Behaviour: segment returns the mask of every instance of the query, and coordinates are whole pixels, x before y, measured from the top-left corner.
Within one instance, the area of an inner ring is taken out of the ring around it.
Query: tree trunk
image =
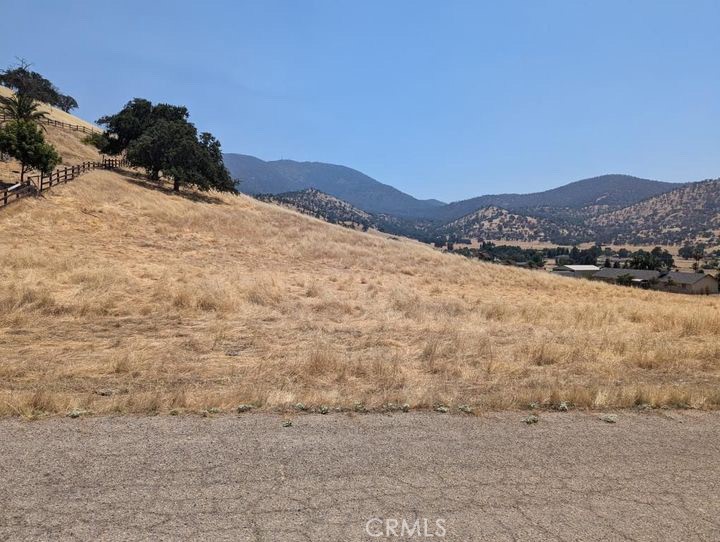
[[[178,192],[180,191],[180,180],[176,178],[174,181],[173,191]]]
[[[25,169],[26,171],[25,164],[23,163],[21,163],[21,170],[20,183],[22,184],[24,181]]]
[[[150,179],[154,181],[159,181],[159,170],[151,169],[150,172]]]

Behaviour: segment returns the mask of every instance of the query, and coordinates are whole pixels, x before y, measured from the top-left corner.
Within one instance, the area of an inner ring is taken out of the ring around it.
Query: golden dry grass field
[[[87,161],[100,161],[101,157],[95,148],[83,143],[82,138],[87,135],[80,132],[74,132],[64,128],[42,125],[45,129],[43,133],[45,137],[57,150],[63,161],[59,167],[74,165]],[[90,123],[56,108],[41,103],[39,109],[48,113],[48,118],[70,124],[79,125],[91,128],[98,128]],[[13,184],[19,179],[20,164],[10,161],[4,162],[0,160],[0,183]],[[4,87],[0,86],[0,96],[11,96],[12,92]]]
[[[260,408],[290,408],[294,405],[379,409],[390,403],[421,407],[469,405],[477,410],[521,408],[532,402],[554,404],[564,401],[588,408],[630,407],[639,404],[717,408],[720,404],[720,299],[642,291],[482,263],[439,252],[419,243],[352,231],[247,197],[212,193],[175,195],[156,189],[132,174],[98,171],[87,174],[36,199],[27,198],[0,211],[0,415],[42,416],[78,409],[99,413],[229,410],[244,402]],[[57,132],[53,137],[78,138],[78,134]]]

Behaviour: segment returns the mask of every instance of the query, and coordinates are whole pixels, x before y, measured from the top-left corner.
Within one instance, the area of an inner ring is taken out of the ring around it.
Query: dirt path
[[[274,415],[250,414],[210,418],[188,417],[54,419],[36,422],[0,420],[0,540],[95,539],[111,540],[174,539],[297,541],[380,540],[372,536],[389,529],[389,540],[720,540],[720,414],[664,411],[645,414],[620,413],[616,424],[600,422],[597,414],[571,413],[543,414],[535,426],[522,423],[523,413],[494,414],[476,418],[431,414],[297,416],[292,427],[282,427],[282,418]],[[412,531],[402,531],[402,520]]]

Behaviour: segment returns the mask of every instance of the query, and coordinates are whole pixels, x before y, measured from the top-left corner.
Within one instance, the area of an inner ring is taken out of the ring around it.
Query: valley
[[[594,2],[280,1],[64,2],[2,0],[0,57],[0,540],[321,542],[402,541],[512,542],[720,540],[720,165],[718,152],[720,3]]]
[[[521,409],[532,403],[551,407],[563,401],[585,408],[688,405],[711,409],[719,404],[716,333],[720,333],[717,298],[693,299],[563,278],[469,260],[408,239],[334,225],[243,195],[160,191],[136,172],[93,171],[69,184],[52,189],[44,198],[22,200],[1,211],[0,234],[14,241],[1,252],[2,284],[0,291],[0,414],[34,417],[71,412],[123,413],[232,411],[244,403],[260,409],[392,410],[406,404],[411,408]],[[92,155],[78,134],[48,127],[49,135]],[[310,191],[310,201],[337,202]]]
[[[611,245],[668,246],[702,243],[709,247],[720,247],[720,187],[717,180],[688,183],[671,183],[647,180],[625,175],[607,175],[574,182],[548,191],[532,194],[512,194],[483,196],[449,204],[429,200],[423,203],[407,195],[390,198],[392,203],[380,205],[365,194],[368,186],[378,186],[395,194],[403,194],[354,170],[328,164],[281,161],[293,165],[285,167],[274,166],[275,174],[303,171],[302,175],[289,176],[297,182],[298,191],[287,191],[288,183],[277,185],[267,161],[262,171],[256,168],[250,156],[225,155],[230,157],[229,165],[241,191],[260,195],[266,199],[268,195],[279,196],[284,204],[322,218],[324,205],[319,199],[332,197],[347,209],[354,208],[353,214],[366,213],[364,224],[375,229],[428,242],[463,239],[494,240],[512,243],[552,243],[558,245],[576,245],[591,242]],[[328,209],[325,215],[332,223],[336,211]],[[355,181],[352,186],[345,180],[350,174]],[[320,178],[313,176],[314,168],[322,172]]]

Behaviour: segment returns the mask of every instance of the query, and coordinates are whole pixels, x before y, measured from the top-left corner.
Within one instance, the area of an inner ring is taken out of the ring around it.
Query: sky
[[[90,121],[118,110],[133,97],[187,106],[198,129],[214,133],[226,151],[253,155],[266,160],[287,159],[344,164],[418,197],[452,201],[489,193],[538,191],[606,173],[623,173],[665,181],[686,181],[720,177],[720,1],[560,0],[533,1],[373,0],[199,1],[125,0],[121,2],[0,0],[0,68],[10,66],[20,56],[81,104],[76,114]],[[32,25],[7,23],[31,19]]]

